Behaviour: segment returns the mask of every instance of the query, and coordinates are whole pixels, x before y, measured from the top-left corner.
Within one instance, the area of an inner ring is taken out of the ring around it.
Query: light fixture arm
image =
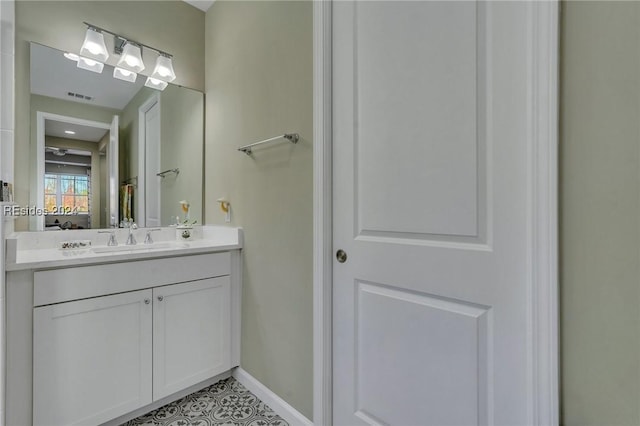
[[[160,55],[170,58],[174,57],[171,54],[140,42],[124,37],[123,36],[113,32],[97,26],[87,22],[83,22],[88,28],[112,35],[116,40],[114,49],[116,54],[122,54],[124,44],[128,42],[145,48],[156,52]]]

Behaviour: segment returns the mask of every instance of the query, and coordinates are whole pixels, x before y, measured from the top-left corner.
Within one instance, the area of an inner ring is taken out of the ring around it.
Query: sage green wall
[[[179,168],[180,174],[176,176],[171,174],[163,179],[161,185],[161,216],[163,226],[172,223],[171,216],[184,215],[178,202],[187,199],[190,204],[190,218],[202,224],[204,220],[203,215],[203,181],[204,97],[202,93],[174,86],[170,86],[161,93],[161,170]]]
[[[215,200],[224,196],[231,202],[232,226],[242,226],[245,232],[242,309],[242,367],[308,418],[312,418],[312,334],[312,216],[313,181],[312,176],[312,88],[313,84],[312,5],[310,1],[293,2],[259,1],[217,1],[206,13],[206,66],[205,209],[207,223],[224,224],[224,216]],[[281,142],[256,150],[251,158],[237,151],[239,146],[284,133],[297,131],[302,139],[297,145]]]
[[[561,203],[561,322],[562,344],[562,420],[564,425],[640,425],[640,90],[640,2],[593,2],[571,1],[562,3],[561,38],[561,133],[560,137]]]
[[[174,54],[174,67],[177,77],[174,83],[202,91],[204,87],[204,13],[180,0],[152,1],[96,1],[92,0],[70,1],[51,0],[45,1],[17,0],[15,7],[15,161],[14,190],[16,202],[22,205],[29,204],[29,177],[32,164],[29,146],[29,81],[30,69],[29,42],[35,42],[62,50],[77,52],[83,40],[86,29],[82,22],[87,21],[115,32]],[[27,221],[21,218],[15,221],[16,231],[27,230]],[[153,64],[148,64],[143,73],[153,72]],[[118,58],[113,54],[108,63],[112,64]]]

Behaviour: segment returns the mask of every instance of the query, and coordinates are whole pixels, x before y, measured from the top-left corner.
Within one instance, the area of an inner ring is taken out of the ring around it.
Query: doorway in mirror
[[[41,230],[58,230],[100,228],[107,227],[115,222],[118,212],[117,184],[118,154],[118,117],[114,116],[111,123],[99,122],[38,111],[36,130],[36,207],[44,210],[45,215],[32,216],[32,229]],[[115,169],[115,180],[105,178],[111,176]]]

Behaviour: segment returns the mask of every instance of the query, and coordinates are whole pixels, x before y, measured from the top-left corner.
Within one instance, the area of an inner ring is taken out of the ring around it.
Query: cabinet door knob
[[[157,297],[158,301],[163,301],[163,295],[162,297],[161,295]]]
[[[144,303],[148,305],[149,304],[151,303],[151,300],[147,298],[148,299],[144,299]]]

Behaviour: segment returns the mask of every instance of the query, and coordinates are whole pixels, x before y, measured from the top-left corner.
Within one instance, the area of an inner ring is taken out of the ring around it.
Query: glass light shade
[[[156,79],[168,82],[175,80],[176,76],[172,64],[172,58],[162,55],[158,56],[154,70],[151,77]]]
[[[150,77],[148,77],[145,83],[145,86],[148,87],[158,90],[162,91],[163,90],[168,86],[167,82]]]
[[[94,72],[98,73],[102,73],[105,64],[91,59],[80,56],[77,63],[77,67],[83,69]]]
[[[77,62],[79,59],[79,55],[69,52],[67,52],[63,55],[68,59]]]
[[[109,56],[104,40],[103,34],[91,28],[88,28],[86,34],[83,44],[80,51],[80,56],[98,61],[104,63]]]
[[[121,57],[117,64],[117,67],[138,73],[145,69],[144,64],[142,60],[142,56],[140,47],[134,44],[127,42],[124,47]]]
[[[114,67],[113,77],[121,80],[134,83],[135,82],[137,78],[137,74],[134,72],[130,71],[120,68],[116,67],[115,69]]]

